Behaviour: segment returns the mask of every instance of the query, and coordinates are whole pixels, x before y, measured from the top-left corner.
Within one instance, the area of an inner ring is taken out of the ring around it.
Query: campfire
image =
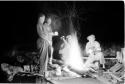
[[[64,64],[67,66],[71,66],[69,67],[75,70],[81,71],[85,69],[84,67],[84,63],[82,59],[82,56],[80,46],[78,42],[78,39],[76,33],[75,34],[71,34],[68,39],[68,41],[63,50],[65,52],[62,52],[63,55],[67,55],[68,56],[63,56]]]

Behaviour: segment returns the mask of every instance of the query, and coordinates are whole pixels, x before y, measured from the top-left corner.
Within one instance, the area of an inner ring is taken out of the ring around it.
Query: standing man
[[[52,63],[52,58],[53,52],[52,41],[52,37],[58,35],[58,32],[53,32],[52,30],[51,23],[52,19],[50,18],[45,18],[45,15],[43,15],[39,18],[37,26],[37,32],[39,36],[39,39],[37,41],[37,48],[39,49],[40,57],[39,56],[40,69],[39,73],[42,75],[46,76],[46,73],[45,72],[47,71],[47,67],[48,61],[48,59],[50,63],[51,65]],[[50,61],[49,59],[49,55],[50,57]]]

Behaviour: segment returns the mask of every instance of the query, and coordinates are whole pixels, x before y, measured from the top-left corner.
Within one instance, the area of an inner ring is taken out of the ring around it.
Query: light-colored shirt
[[[46,40],[50,43],[52,42],[52,35],[53,37],[52,32],[51,26],[45,23],[44,25],[40,23],[37,25],[37,32],[39,36],[40,37]]]
[[[88,42],[86,45],[86,52],[87,54],[91,54],[102,50],[101,49],[99,42],[95,41],[93,42]]]

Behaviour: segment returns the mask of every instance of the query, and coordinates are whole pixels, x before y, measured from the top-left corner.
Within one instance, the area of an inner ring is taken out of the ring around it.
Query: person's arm
[[[97,51],[101,51],[101,48],[99,42],[95,41],[95,47]]]
[[[90,46],[89,42],[88,44],[87,42],[85,50],[87,55],[88,53],[89,55]]]
[[[53,36],[58,36],[58,32],[56,32],[58,31],[54,32],[49,33]]]
[[[61,38],[66,45],[68,43],[63,35]]]

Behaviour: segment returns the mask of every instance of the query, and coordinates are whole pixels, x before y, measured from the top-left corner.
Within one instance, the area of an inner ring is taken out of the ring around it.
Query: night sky
[[[34,46],[36,45],[36,41],[38,37],[36,29],[37,19],[38,21],[38,16],[44,9],[44,12],[47,11],[46,14],[49,10],[49,13],[58,12],[63,14],[66,10],[67,12],[67,7],[73,7],[73,5],[74,5],[78,15],[80,19],[79,18],[79,23],[80,27],[79,32],[81,36],[82,37],[79,37],[81,41],[86,42],[86,37],[91,34],[95,34],[97,40],[100,42],[108,45],[109,43],[112,44],[112,43],[119,44],[123,44],[124,42],[124,2],[122,1],[110,1],[112,2],[97,1],[93,2],[89,1],[85,2],[85,1],[68,2],[64,1],[54,2],[49,1],[47,2],[41,1],[40,3],[39,1],[35,2],[31,1],[27,2],[26,1],[24,2],[20,1],[16,2],[12,1],[14,2],[0,2],[0,29],[1,44],[0,46],[2,51],[7,51],[5,50],[10,49],[15,45],[21,45],[25,44],[26,45],[30,45],[30,44]]]

